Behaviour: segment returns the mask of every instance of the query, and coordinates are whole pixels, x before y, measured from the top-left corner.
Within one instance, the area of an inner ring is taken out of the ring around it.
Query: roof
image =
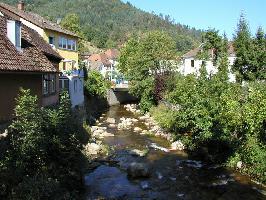
[[[51,56],[60,60],[64,59],[59,55],[59,53],[52,48],[37,32],[30,28],[24,25],[22,25],[22,39],[26,40],[27,42],[32,44],[39,48],[42,52],[49,56]]]
[[[187,58],[196,57],[199,52],[201,51],[201,47],[197,47],[197,48],[191,50],[182,56],[183,58]]]
[[[50,46],[49,50],[48,47],[44,47],[40,44],[46,41],[36,37],[34,30],[28,28],[22,27],[22,40],[27,44],[24,46],[22,46],[22,50],[18,51],[11,41],[7,38],[6,33],[6,18],[1,16],[0,16],[0,55],[1,53],[0,60],[0,71],[24,72],[41,72],[41,73],[45,72],[49,73],[50,72],[58,72],[58,68],[54,66],[54,64],[47,58],[46,53],[56,59],[59,64],[61,58],[57,57],[57,55],[51,55],[49,53],[56,54]]]
[[[91,61],[89,65],[90,70],[98,70],[99,71],[101,66],[103,63],[99,61]]]
[[[46,29],[62,33],[75,37],[79,37],[76,34],[62,28],[57,24],[50,21],[44,18],[37,14],[31,12],[20,10],[7,4],[1,3],[0,1],[0,10],[4,11],[2,12],[8,11],[30,22],[38,26],[43,29]]]
[[[104,53],[106,54],[108,58],[114,60],[112,59],[117,59],[119,55],[119,50],[115,49],[109,49]]]
[[[203,47],[202,49],[203,44],[200,45],[200,46],[189,51],[181,57],[184,58],[192,58],[196,57],[199,52],[202,51]],[[233,46],[233,42],[229,42],[228,45],[228,55],[231,56],[235,56],[235,51]],[[211,49],[209,52],[211,56],[212,53],[211,51],[212,51]]]
[[[110,63],[109,59],[105,53],[100,53],[102,54],[93,54],[87,59],[90,61],[95,62],[97,61],[103,63],[105,65],[111,65],[111,61]]]

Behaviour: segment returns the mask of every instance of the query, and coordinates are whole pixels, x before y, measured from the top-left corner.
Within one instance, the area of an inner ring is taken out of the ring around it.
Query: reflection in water
[[[134,133],[133,129],[119,131],[115,128],[108,127],[107,131],[116,135],[113,137],[106,137],[103,142],[113,147],[115,152],[112,159],[118,161],[118,166],[107,166],[103,165],[99,167],[93,172],[87,175],[85,179],[88,190],[88,199],[166,199],[209,200],[207,199],[232,200],[243,199],[252,200],[261,200],[266,198],[263,194],[264,190],[257,185],[253,184],[248,177],[235,173],[216,165],[213,166],[205,164],[200,161],[190,160],[186,153],[178,151],[168,151],[170,145],[168,141],[158,138],[138,134]],[[129,179],[126,173],[126,169],[132,162],[147,163],[150,167],[151,175],[149,178],[135,179]],[[117,124],[122,117],[129,118],[138,118],[135,115],[127,111],[121,106],[110,107],[110,109],[100,121],[101,126],[108,126],[106,119],[111,117],[116,119]],[[144,130],[148,129],[143,122],[139,121],[133,125]],[[146,156],[137,156],[131,153],[133,149],[137,152],[145,151],[148,152]]]

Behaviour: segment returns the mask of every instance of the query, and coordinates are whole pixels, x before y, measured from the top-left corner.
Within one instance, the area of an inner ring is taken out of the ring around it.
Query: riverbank
[[[217,165],[211,165],[200,160],[194,158],[182,151],[172,149],[173,138],[170,138],[168,133],[158,128],[148,115],[144,116],[132,105],[110,107],[109,111],[101,116],[98,123],[92,128],[92,134],[94,138],[102,144],[108,146],[108,155],[101,156],[101,151],[96,156],[95,161],[85,178],[85,182],[88,188],[87,199],[94,199],[100,197],[107,199],[137,199],[155,199],[228,199],[266,199],[263,195],[264,191],[262,187],[251,182],[249,178]]]

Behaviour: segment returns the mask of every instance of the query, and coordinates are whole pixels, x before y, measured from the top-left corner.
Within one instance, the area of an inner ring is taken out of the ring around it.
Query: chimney
[[[20,10],[24,11],[25,7],[25,5],[24,0],[19,0],[18,3],[17,8]]]

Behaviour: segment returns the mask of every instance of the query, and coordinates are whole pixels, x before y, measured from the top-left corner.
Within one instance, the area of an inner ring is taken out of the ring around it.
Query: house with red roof
[[[57,104],[59,100],[59,64],[63,58],[34,30],[24,25],[19,21],[9,16],[7,16],[0,12],[0,89],[1,96],[0,101],[0,122],[5,122],[11,120],[14,116],[14,110],[18,93],[20,88],[29,89],[31,90],[32,94],[37,96],[39,106],[49,106]]]

